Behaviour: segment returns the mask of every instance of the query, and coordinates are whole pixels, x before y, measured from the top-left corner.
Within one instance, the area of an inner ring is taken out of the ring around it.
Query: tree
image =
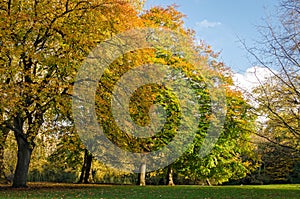
[[[257,96],[257,102],[259,103],[259,107],[257,109],[257,113],[267,118],[261,123],[261,127],[259,131],[258,135],[274,145],[277,145],[291,150],[292,151],[299,151],[300,137],[299,128],[300,128],[299,124],[300,108],[298,104],[299,97],[291,90],[291,88],[285,85],[275,77],[268,80],[268,82],[263,84],[262,86],[255,89],[255,92],[261,96]],[[298,86],[296,80],[292,82],[297,88]]]
[[[168,65],[177,69],[178,73],[170,75],[169,80],[184,77],[193,87],[201,108],[199,111],[200,119],[196,140],[190,155],[178,162],[177,165],[185,165],[182,169],[198,176],[215,179],[220,183],[234,177],[242,177],[248,172],[253,165],[249,162],[251,151],[251,147],[248,141],[249,137],[253,130],[251,125],[252,120],[248,112],[249,108],[247,104],[241,96],[241,94],[230,89],[232,82],[229,73],[222,64],[217,61],[217,54],[212,51],[210,46],[203,44],[198,46],[194,42],[193,32],[182,27],[183,23],[182,18],[184,16],[173,7],[169,7],[165,8],[155,7],[146,12],[141,16],[146,26],[163,29],[170,29],[175,32],[179,32],[184,35],[189,39],[190,45],[184,45],[179,49],[163,49],[168,44],[180,41],[169,41],[173,38],[166,38],[166,43],[162,42],[153,49],[145,49],[134,52],[126,53],[112,63],[106,70],[98,85],[96,99],[96,109],[99,121],[103,126],[106,134],[108,138],[121,148],[137,153],[146,154],[154,150],[158,150],[169,143],[176,134],[178,130],[179,122],[188,128],[193,122],[182,119],[181,114],[182,109],[178,104],[178,100],[172,91],[162,86],[149,85],[145,85],[137,89],[130,98],[129,112],[134,121],[143,126],[148,123],[150,119],[148,113],[151,105],[156,104],[162,105],[166,113],[168,121],[162,130],[149,138],[139,138],[119,128],[111,110],[112,93],[115,85],[127,71],[141,65],[150,64],[154,63]],[[207,134],[210,123],[214,120],[210,92],[206,80],[212,81],[217,78],[223,80],[225,84],[220,83],[220,87],[224,88],[227,98],[223,100],[230,107],[225,124],[225,128],[222,133],[221,138],[214,150],[212,155],[206,158],[201,159],[199,153],[203,141]],[[145,186],[145,174],[146,166],[151,166],[149,162],[142,162],[140,166],[140,184]],[[185,51],[191,51],[196,58],[196,63],[189,63]],[[121,163],[117,166],[128,164],[134,164],[121,157],[115,157],[116,162]],[[168,180],[172,181],[173,166],[176,168],[176,164],[170,165]],[[208,66],[200,72],[195,69],[198,66]],[[126,121],[126,125],[130,128],[131,123]],[[206,78],[201,72],[205,71]],[[135,81],[134,76],[130,81]],[[187,137],[188,133],[181,136]],[[222,178],[222,174],[227,175]],[[194,118],[198,117],[195,113]]]
[[[31,155],[35,145],[34,140],[38,133],[42,133],[44,128],[59,117],[69,117],[71,88],[78,67],[88,51],[101,41],[114,33],[131,26],[136,14],[131,5],[125,1],[97,1],[87,0],[37,1],[33,0],[25,1],[15,1],[8,0],[1,1],[0,8],[1,27],[0,40],[0,69],[1,73],[0,80],[0,88],[2,101],[1,106],[1,129],[8,129],[13,131],[18,144],[18,159],[13,183],[13,187],[26,187],[27,176]],[[118,24],[122,21],[122,25]]]
[[[266,179],[262,179],[263,182],[286,181],[290,180],[290,171],[294,172],[297,170],[296,165],[300,150],[300,91],[299,76],[300,58],[300,42],[300,9],[299,1],[295,0],[282,0],[279,4],[276,17],[272,18],[276,23],[272,23],[271,20],[266,20],[265,25],[260,27],[260,32],[263,39],[253,48],[249,48],[244,44],[250,55],[254,57],[256,61],[255,65],[263,66],[271,72],[272,76],[265,80],[260,80],[260,85],[255,88],[252,95],[255,106],[255,114],[259,115],[257,122],[258,126],[256,134],[256,139],[258,147],[258,152],[262,159],[262,166],[258,172],[258,178],[260,178],[262,173]]]
[[[259,144],[258,148],[258,152],[261,156],[262,165],[261,166],[259,175],[256,177],[264,183],[292,183],[295,181],[299,180],[299,176],[297,180],[297,164],[300,159],[299,153],[298,155],[297,152],[293,152],[288,148],[279,146],[269,142],[264,142]]]
[[[82,183],[84,179],[86,172],[85,173],[86,167],[86,158],[83,153],[86,150],[79,137],[75,132],[73,125],[69,130],[69,131],[54,135],[58,143],[57,144],[54,151],[46,158],[47,162],[44,166],[46,168],[43,173],[47,176],[50,174],[50,179],[48,176],[48,181],[61,182],[76,182]],[[80,173],[80,168],[84,168],[84,172],[82,174],[82,179],[78,180],[78,177]]]
[[[160,149],[163,145],[164,146],[169,142],[176,132],[176,123],[168,122],[168,132],[164,131],[148,139],[139,138],[121,130],[117,125],[112,114],[111,108],[112,93],[115,85],[122,76],[129,70],[141,65],[157,63],[180,67],[180,60],[179,56],[173,55],[172,52],[165,52],[155,45],[155,49],[144,49],[133,52],[123,54],[120,58],[116,59],[106,70],[99,83],[97,90],[96,107],[99,123],[101,123],[108,138],[118,146],[124,149],[138,153],[145,154],[151,151]],[[149,117],[148,113],[151,106],[156,103],[162,105],[168,114],[168,121],[175,120],[178,107],[175,103],[176,99],[170,90],[167,89],[162,86],[149,85],[145,85],[137,90],[131,98],[130,109],[130,115],[137,123],[143,126],[149,122]],[[181,18],[182,14],[175,10],[174,7],[169,7],[165,9],[161,8],[154,8],[142,15],[140,19],[141,24],[146,27],[162,28],[169,30],[170,28],[176,32],[181,32],[187,35],[189,31],[185,31],[182,26],[181,28],[182,22]],[[141,184],[144,184],[146,166],[149,166],[149,163],[139,165],[143,170],[141,177]],[[127,164],[125,160],[120,160],[120,157],[114,157],[118,160]],[[182,65],[187,66],[187,64],[182,61]],[[163,14],[162,18],[159,13]],[[151,15],[155,12],[155,16]]]
[[[205,157],[198,153],[202,147],[204,139],[211,121],[208,116],[211,108],[208,106],[205,110],[203,106],[201,112],[206,113],[205,117],[201,117],[196,137],[191,148],[185,153],[183,157],[178,160],[174,166],[174,169],[180,174],[187,178],[192,179],[196,182],[204,182],[209,185],[214,184],[221,184],[230,180],[241,179],[251,172],[258,166],[256,157],[254,151],[254,146],[250,141],[251,136],[254,132],[254,120],[255,118],[251,112],[251,107],[245,100],[240,92],[233,89],[231,77],[225,75],[225,74],[231,74],[223,68],[224,72],[224,77],[226,90],[226,105],[227,109],[225,122],[218,139],[211,151]],[[203,104],[209,104],[210,99],[203,93],[202,101],[205,98],[208,102]],[[222,64],[217,67],[223,67]]]
[[[92,164],[93,157],[91,153],[87,150],[89,149],[84,149],[84,163],[83,161],[80,177],[78,181],[78,183],[87,183],[89,182],[89,178]]]
[[[255,57],[259,65],[264,66],[272,72],[273,76],[268,79],[268,81],[264,82],[254,90],[257,105],[257,114],[264,118],[261,123],[261,128],[257,134],[267,141],[279,146],[284,147],[299,153],[300,149],[300,84],[299,79],[300,57],[300,14],[299,0],[283,0],[280,4],[277,15],[278,24],[274,25],[267,22],[266,26],[261,27],[263,40],[258,47],[248,49],[249,53]]]

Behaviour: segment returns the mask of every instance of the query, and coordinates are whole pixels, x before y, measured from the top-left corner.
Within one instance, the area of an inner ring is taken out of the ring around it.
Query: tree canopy
[[[158,39],[152,35],[146,35],[148,40],[156,44],[152,47],[125,52],[111,63],[97,83],[97,89],[94,97],[98,123],[104,127],[106,137],[123,150],[146,155],[153,151],[159,150],[166,146],[178,135],[182,138],[182,142],[173,147],[179,150],[192,133],[190,129],[196,129],[195,136],[186,152],[180,151],[183,155],[167,168],[170,173],[175,172],[187,177],[198,179],[210,179],[217,183],[243,177],[254,168],[252,144],[248,142],[253,131],[253,118],[249,111],[250,107],[239,92],[234,90],[229,69],[225,67],[223,63],[218,61],[218,53],[213,52],[210,46],[204,43],[196,44],[193,30],[184,28],[183,14],[176,10],[175,6],[163,7],[154,7],[146,11],[142,11],[143,1],[123,1],[65,0],[55,1],[39,0],[17,1],[5,0],[0,3],[0,83],[2,101],[0,105],[0,177],[4,177],[3,156],[9,132],[13,132],[18,149],[16,167],[14,174],[13,187],[26,187],[32,154],[37,144],[39,148],[48,141],[56,142],[54,147],[45,148],[43,161],[54,163],[42,165],[34,164],[35,168],[46,168],[60,165],[61,168],[52,171],[67,170],[72,174],[81,167],[79,161],[85,161],[83,153],[90,154],[89,150],[97,157],[97,152],[88,147],[84,148],[77,135],[72,110],[72,101],[78,98],[73,92],[74,84],[78,83],[76,77],[90,52],[105,41],[108,43],[127,30],[149,28],[160,31],[165,30],[170,32]],[[142,138],[120,129],[111,109],[111,102],[114,98],[114,87],[126,72],[142,65],[156,73],[158,66],[164,65],[174,69],[165,78],[166,83],[183,79],[187,84],[179,83],[171,89],[166,86],[157,84],[146,84],[133,91],[128,107],[131,119],[140,126],[145,126],[151,122],[150,112],[153,105],[161,105],[163,110],[166,122],[159,132],[152,132],[150,137]],[[201,147],[205,142],[207,135],[214,145],[201,155]],[[126,159],[118,153],[114,160],[127,164]],[[91,169],[91,162],[96,160],[90,157],[89,163],[82,163]],[[224,97],[213,94],[219,89],[224,93]],[[151,168],[149,161],[141,165],[145,176],[146,163]],[[118,43],[117,48],[124,49],[125,43]],[[90,169],[86,169],[87,174],[84,181],[88,181]],[[185,118],[183,113],[189,113],[193,118]],[[185,40],[177,39],[176,34],[184,36]],[[88,138],[88,132],[92,129],[84,129],[87,133],[82,139]],[[185,108],[180,101],[190,105]],[[190,86],[194,91],[190,92],[186,86]],[[217,104],[218,99],[225,104]],[[113,152],[102,150],[109,154]],[[34,156],[33,161],[39,159]],[[182,95],[176,96],[176,92]],[[196,101],[191,100],[195,97]]]

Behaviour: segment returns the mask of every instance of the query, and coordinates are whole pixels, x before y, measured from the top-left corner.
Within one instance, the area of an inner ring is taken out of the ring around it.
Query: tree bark
[[[85,167],[86,168],[87,157],[86,153],[87,149],[85,149],[84,152],[84,159],[83,164],[81,170],[80,179],[79,177],[78,183],[83,183],[83,181],[85,174],[85,169],[86,171]]]
[[[212,186],[212,185],[209,180],[210,179],[206,178],[206,182],[208,186]]]
[[[18,148],[18,152],[17,157],[18,157],[17,164],[15,172],[12,186],[15,188],[22,188],[27,187],[27,179],[29,168],[30,160],[33,148],[23,136],[16,133],[15,132],[15,136],[17,141]]]
[[[84,151],[84,161],[82,166],[80,178],[79,177],[78,183],[88,183],[92,162],[93,157],[91,153],[86,149]]]
[[[175,185],[173,179],[173,169],[171,165],[168,166],[167,179],[167,185],[172,186],[174,186]]]
[[[143,163],[140,168],[139,179],[139,185],[142,186],[146,186],[146,163]]]
[[[89,179],[90,173],[92,162],[93,157],[91,153],[86,149],[87,153],[86,152],[87,157],[86,160],[87,158],[85,173],[84,179],[84,183],[89,183]]]

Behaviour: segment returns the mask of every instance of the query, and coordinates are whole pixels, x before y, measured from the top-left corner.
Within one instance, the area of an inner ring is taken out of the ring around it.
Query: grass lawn
[[[164,186],[151,186],[141,187],[137,186],[95,185],[64,184],[44,183],[29,183],[29,188],[23,189],[13,189],[6,186],[0,186],[0,198],[55,198],[59,199],[64,198],[103,198],[134,199],[143,199],[147,198],[152,199],[166,198],[173,199],[178,198],[183,199],[204,198],[208,199],[211,198],[255,198],[259,199],[264,198],[268,199],[273,198],[282,198],[286,199],[291,198],[300,199],[300,185],[271,185],[249,186],[215,186],[211,187],[201,186],[176,186],[172,187]]]

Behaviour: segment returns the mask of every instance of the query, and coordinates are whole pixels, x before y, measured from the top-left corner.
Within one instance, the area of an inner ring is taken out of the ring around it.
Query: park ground
[[[148,186],[144,187],[127,185],[98,185],[92,184],[88,185],[76,184],[71,184],[39,183],[29,183],[29,188],[19,189],[15,189],[11,188],[7,185],[0,185],[0,198],[60,198],[77,198],[122,199],[157,199],[161,198],[172,199],[178,198],[182,199],[207,198],[205,199],[234,198],[264,198],[268,199],[280,198],[289,199],[291,198],[300,199],[300,184],[286,185],[259,185],[255,186],[251,185],[235,186],[214,186],[210,187],[206,186]]]

